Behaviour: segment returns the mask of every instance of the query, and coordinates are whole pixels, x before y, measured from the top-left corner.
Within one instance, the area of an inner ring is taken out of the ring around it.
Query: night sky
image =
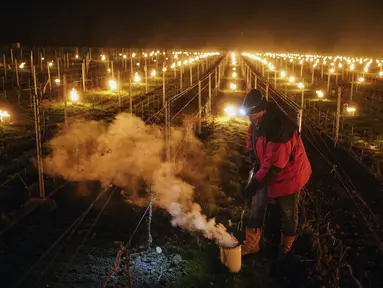
[[[349,1],[329,0],[305,1],[301,0],[289,1],[278,0],[228,1],[175,1],[169,0],[153,1],[29,1],[7,1],[6,10],[1,40],[4,44],[16,41],[26,44],[45,45],[146,47],[179,47],[236,48],[296,52],[355,53],[359,55],[383,55],[383,0]]]

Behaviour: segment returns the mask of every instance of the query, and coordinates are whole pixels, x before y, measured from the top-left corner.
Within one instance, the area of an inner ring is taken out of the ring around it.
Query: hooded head
[[[267,105],[267,101],[260,91],[256,89],[252,89],[246,96],[244,100],[242,105],[243,109],[253,123],[255,122],[259,122],[259,121],[265,112],[266,110]]]

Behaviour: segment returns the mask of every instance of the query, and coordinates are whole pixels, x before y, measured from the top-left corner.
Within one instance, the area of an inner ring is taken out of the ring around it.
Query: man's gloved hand
[[[252,178],[248,184],[245,189],[245,197],[249,199],[255,195],[257,191],[261,186],[261,185],[255,177],[252,177]]]

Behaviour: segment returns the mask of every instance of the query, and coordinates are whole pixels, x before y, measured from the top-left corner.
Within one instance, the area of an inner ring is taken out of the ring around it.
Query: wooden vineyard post
[[[144,68],[145,76],[145,92],[148,93],[148,73],[147,60],[147,56],[146,54],[144,55],[145,59],[145,64]]]
[[[265,71],[264,67],[265,69],[263,62],[262,64],[262,77],[265,77],[264,73],[265,75],[264,71],[265,73]]]
[[[149,189],[149,203],[148,220],[148,248],[150,248],[152,243],[151,227],[152,217],[152,207],[153,197],[152,188],[150,184]]]
[[[89,55],[87,52],[86,57],[86,63],[85,61],[86,67],[86,75],[88,75],[89,71],[90,60]]]
[[[336,125],[335,129],[334,146],[335,148],[337,144],[339,139],[339,135],[340,121],[341,103],[341,99],[342,89],[339,85],[338,89],[337,106],[336,118],[336,122],[335,125]]]
[[[121,48],[121,61],[120,68],[121,70],[124,65],[124,50],[125,49]]]
[[[162,69],[163,75],[162,74],[163,81],[162,86],[163,90],[162,107],[165,108],[166,104],[165,106],[166,100],[166,94],[165,79],[166,68],[165,67]]]
[[[83,92],[87,91],[86,90],[86,74],[85,63],[85,59],[83,59],[82,68],[82,84]]]
[[[31,67],[35,66],[34,65],[33,52],[33,50],[30,51],[30,55]]]
[[[314,78],[315,68],[313,65],[312,70],[312,75],[311,80],[311,84],[314,84]]]
[[[353,71],[352,73],[352,79],[351,83],[350,96],[350,104],[353,100],[354,84],[355,79],[354,75],[355,77],[355,73]]]
[[[274,88],[277,89],[277,72],[278,71],[274,70]]]
[[[221,63],[218,68],[218,88],[220,86],[221,74]]]
[[[57,59],[57,72],[58,76],[57,74],[58,79],[62,78],[60,76],[60,61],[58,57]]]
[[[123,55],[124,61],[124,71],[127,72],[127,58],[126,54]]]
[[[42,51],[41,53],[39,49],[38,55],[40,62],[40,71],[43,71],[43,56]]]
[[[249,76],[248,85],[248,89],[251,89],[252,77],[253,72],[250,70],[250,67],[249,70]]]
[[[64,107],[64,111],[65,127],[68,128],[68,120],[67,105],[67,101],[66,84],[66,76],[64,73],[63,78],[63,93]]]
[[[39,103],[37,87],[37,83],[35,67],[34,65],[32,69],[34,81],[33,105],[34,109],[35,127],[36,139],[37,161],[38,170],[39,184],[40,198],[45,198],[45,188],[44,183],[42,153],[41,132],[40,122]]]
[[[192,69],[192,65],[189,61],[190,78],[190,86],[192,86],[193,82],[193,74]]]
[[[20,86],[20,82],[18,70],[18,66],[17,59],[14,59],[16,74],[16,79],[18,90],[18,100],[20,104],[20,97],[21,91]]]
[[[129,112],[132,113],[133,113],[132,100],[132,85],[133,69],[133,58],[131,48],[130,51],[130,70],[129,91]]]
[[[331,77],[331,73],[332,72],[328,71],[328,75],[327,88],[327,93],[329,93],[330,89],[330,83]]]
[[[199,79],[198,86],[198,112],[199,110],[198,115],[198,133],[201,134],[202,127],[201,126],[202,106],[201,99],[202,101],[201,96],[201,82]]]
[[[170,103],[167,103],[166,96],[165,77],[167,69],[164,66],[162,70],[163,74],[163,98],[162,100],[165,118],[165,153],[166,161],[170,161]]]
[[[209,89],[208,87],[209,91],[208,106],[207,111],[208,109],[207,113],[210,114],[211,114],[212,100],[212,94],[211,79],[211,72],[209,75],[209,83],[208,85]]]
[[[48,74],[48,80],[50,92],[49,98],[50,96],[50,102],[52,99],[51,100],[52,96],[52,84],[51,79],[50,66],[48,62],[47,66]]]
[[[121,81],[120,72],[118,69],[118,75],[117,73],[118,79],[118,84],[119,82],[118,91],[118,95],[119,109],[121,113],[121,107],[122,109],[121,102],[121,83],[120,85]]]
[[[7,77],[7,70],[6,59],[5,54],[3,54],[3,58],[4,72],[4,76]]]
[[[7,98],[7,95],[5,87],[5,76],[3,76],[2,79],[2,89],[4,96],[4,98]]]
[[[179,70],[180,72],[180,92],[184,91],[183,90],[183,79],[182,74],[183,70],[182,72],[182,65]]]
[[[110,61],[111,67],[111,71],[112,79],[114,80],[115,79],[114,76],[114,65],[113,61],[114,60]]]

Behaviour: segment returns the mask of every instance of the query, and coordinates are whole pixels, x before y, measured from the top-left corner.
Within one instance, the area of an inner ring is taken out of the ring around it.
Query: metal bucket
[[[222,247],[221,245],[220,249],[221,263],[226,266],[231,273],[238,273],[241,269],[241,264],[242,260],[241,253],[241,243],[237,243],[233,245],[228,247]]]

